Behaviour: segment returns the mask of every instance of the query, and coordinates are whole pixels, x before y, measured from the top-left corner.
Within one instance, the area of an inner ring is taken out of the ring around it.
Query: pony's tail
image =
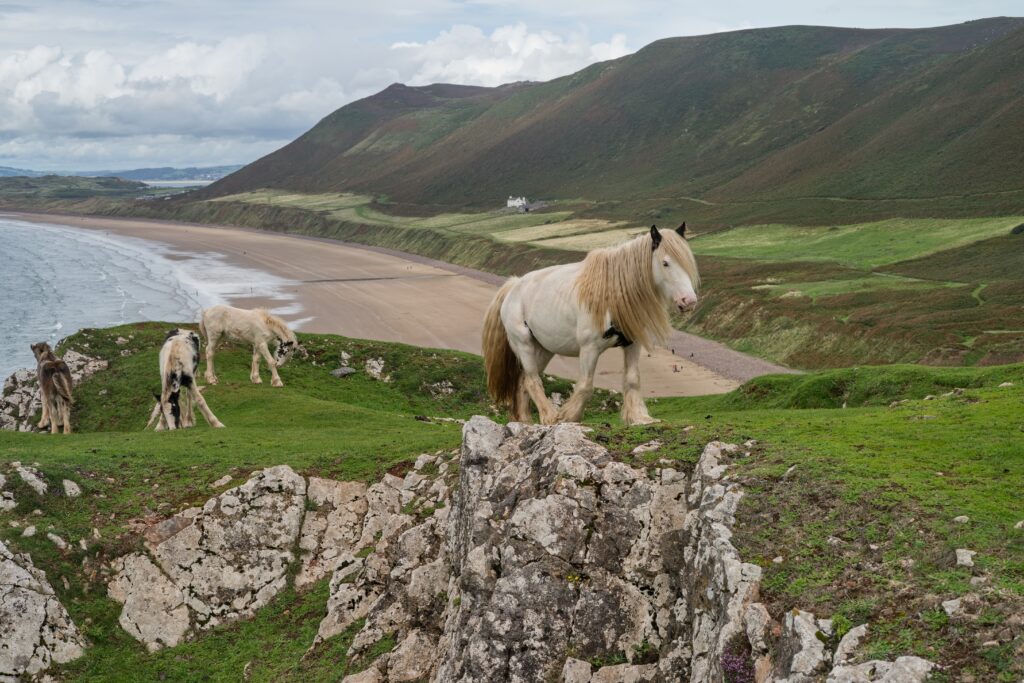
[[[205,309],[201,309],[199,312],[199,317],[198,326],[201,334],[204,340],[209,344],[209,339],[206,328],[204,323],[205,319]]]
[[[63,361],[51,361],[44,364],[43,369],[44,380],[51,382],[55,392],[58,396],[69,404],[73,404],[72,385],[72,381],[69,369]]]
[[[504,284],[496,294],[485,316],[483,328],[483,352],[486,371],[488,392],[499,405],[507,405],[512,413],[513,418],[519,414],[519,387],[523,370],[520,362],[509,343],[507,333],[501,318],[501,307],[509,292],[517,280],[513,278]]]

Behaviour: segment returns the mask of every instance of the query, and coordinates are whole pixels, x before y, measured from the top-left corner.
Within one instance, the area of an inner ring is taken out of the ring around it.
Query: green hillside
[[[936,207],[907,205],[920,197],[960,208],[956,215],[1000,215],[1024,199],[1024,139],[1013,133],[1024,129],[1024,19],[996,18],[931,29],[871,30],[795,26],[660,40],[633,54],[545,83],[516,84],[492,89],[435,85],[417,88],[396,84],[378,94],[339,109],[294,142],[207,188],[199,196],[214,197],[269,187],[308,192],[360,192],[422,207],[495,206],[511,193],[550,199],[582,198],[600,203],[603,214],[635,215],[638,208],[672,215],[690,213],[709,222],[775,220],[807,223],[829,211],[851,216],[926,215]],[[897,201],[887,209],[838,199]]]
[[[657,468],[664,457],[688,471],[708,440],[757,441],[735,465],[733,480],[746,489],[734,539],[744,558],[764,568],[761,597],[777,616],[794,606],[837,618],[841,629],[870,620],[867,654],[887,658],[914,653],[944,665],[937,681],[1017,681],[1022,674],[1020,613],[1024,606],[1024,531],[1017,529],[1024,464],[1020,450],[1024,365],[983,368],[870,367],[760,378],[727,395],[651,401],[651,413],[665,422],[647,427],[623,428],[607,393],[595,398],[585,419],[616,459]],[[221,625],[178,646],[151,653],[118,626],[119,605],[106,594],[107,564],[139,546],[141,529],[222,491],[210,484],[228,473],[235,487],[257,469],[283,463],[308,476],[375,482],[386,472],[403,472],[419,453],[457,449],[461,432],[455,423],[423,419],[492,414],[484,392],[482,363],[472,355],[321,335],[300,335],[311,355],[282,367],[283,390],[248,383],[249,354],[244,348],[227,349],[217,361],[221,382],[203,394],[227,428],[168,432],[143,431],[156,381],[156,357],[168,324],[148,323],[78,333],[61,344],[108,359],[112,365],[75,388],[76,434],[69,436],[0,432],[0,465],[18,506],[0,514],[0,540],[18,552],[29,552],[91,644],[83,658],[54,671],[61,680],[120,681],[336,681],[357,668],[344,654],[360,623],[306,655],[326,606],[327,578],[305,591],[284,590],[252,620]],[[35,465],[50,483],[51,492],[39,495],[12,473],[11,460]],[[938,602],[970,593],[978,595],[976,617],[947,619]],[[360,370],[366,358],[383,358],[391,383],[375,381]],[[954,548],[977,550],[974,573],[952,565]],[[344,349],[358,372],[344,380],[330,375]],[[56,492],[63,478],[80,483],[83,496],[72,501]],[[655,438],[664,442],[659,450],[635,456],[634,447]],[[428,386],[450,380],[455,392],[433,397]],[[66,549],[57,548],[43,530],[71,541]],[[29,524],[41,530],[33,537],[21,535]],[[959,514],[971,518],[966,525],[951,522]],[[547,390],[567,391],[560,381]]]

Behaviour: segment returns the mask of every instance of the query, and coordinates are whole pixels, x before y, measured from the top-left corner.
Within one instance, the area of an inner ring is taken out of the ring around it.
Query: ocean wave
[[[4,273],[0,280],[0,321],[10,333],[0,338],[0,377],[5,377],[16,368],[35,365],[28,345],[39,340],[53,341],[85,327],[103,327],[145,320],[196,321],[199,309],[241,298],[256,297],[272,300],[271,309],[284,316],[297,316],[302,310],[294,294],[295,281],[230,263],[225,256],[214,253],[185,253],[158,242],[51,224],[39,224],[0,217],[0,230],[5,248]]]

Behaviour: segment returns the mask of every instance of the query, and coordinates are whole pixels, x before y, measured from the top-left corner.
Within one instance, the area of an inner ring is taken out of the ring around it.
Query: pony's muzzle
[[[693,310],[696,306],[697,302],[697,298],[695,297],[683,296],[675,302],[680,313],[684,313]]]

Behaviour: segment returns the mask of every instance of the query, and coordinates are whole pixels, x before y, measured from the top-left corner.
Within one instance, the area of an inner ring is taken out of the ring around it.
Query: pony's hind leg
[[[515,408],[512,415],[512,420],[526,424],[532,423],[532,413],[529,393],[526,388],[523,378],[520,378],[517,394]]]
[[[67,401],[61,401],[61,408],[63,431],[64,434],[72,434],[71,419],[71,404]]]
[[[574,387],[572,395],[562,407],[559,414],[559,421],[568,422],[581,422],[586,405],[594,391],[593,380],[596,366],[601,350],[593,345],[587,343],[580,351],[579,359],[580,371],[580,376]]]
[[[262,383],[259,373],[259,369],[260,353],[255,345],[253,349],[250,379],[253,384],[258,384]]]
[[[215,372],[214,361],[215,349],[219,340],[219,336],[211,334],[207,340],[206,353],[206,367],[204,375],[208,384],[215,385],[219,382]]]
[[[621,414],[623,422],[628,425],[637,425],[650,424],[658,421],[651,417],[641,394],[639,365],[641,349],[639,345],[635,343],[623,348],[624,356],[623,398]]]

